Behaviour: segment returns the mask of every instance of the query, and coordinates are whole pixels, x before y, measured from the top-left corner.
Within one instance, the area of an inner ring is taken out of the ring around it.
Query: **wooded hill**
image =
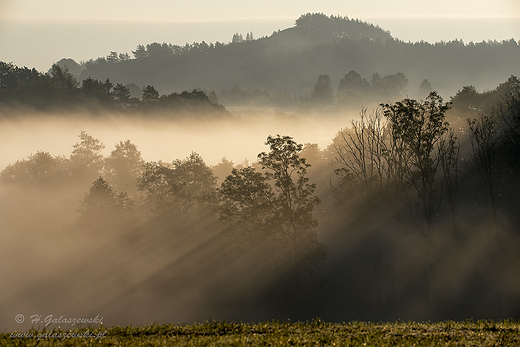
[[[494,41],[466,43],[460,40],[433,43],[423,42],[404,42],[391,36],[390,32],[372,24],[344,17],[328,16],[321,14],[305,14],[295,21],[296,26],[275,32],[271,36],[255,39],[252,32],[244,37],[238,33],[233,36],[233,41],[229,43],[194,43],[181,46],[164,43],[152,43],[138,46],[132,54],[111,52],[108,56],[90,60],[75,68],[69,59],[62,60],[73,73],[75,69],[79,80],[89,78],[104,80],[108,78],[115,82],[125,84],[134,83],[139,86],[154,85],[162,94],[197,88],[216,91],[229,90],[237,85],[244,88],[266,90],[271,93],[286,92],[310,95],[319,75],[330,74],[333,86],[337,87],[340,80],[352,69],[369,81],[374,72],[383,76],[403,72],[409,79],[407,92],[412,98],[417,96],[421,81],[428,79],[434,89],[447,96],[452,95],[464,85],[474,85],[479,91],[492,88],[512,74],[517,75],[520,70],[520,47],[515,39],[500,42]]]

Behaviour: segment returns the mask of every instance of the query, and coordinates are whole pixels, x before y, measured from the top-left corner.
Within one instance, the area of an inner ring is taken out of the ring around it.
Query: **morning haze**
[[[517,4],[509,1],[440,2],[433,8],[405,1],[349,5],[330,1],[323,9],[310,2],[275,2],[244,6],[232,1],[175,7],[168,2],[79,2],[1,1],[0,42],[11,48],[0,52],[0,203],[0,275],[9,279],[2,288],[0,325],[5,331],[24,330],[39,326],[28,318],[34,314],[74,317],[103,317],[104,326],[199,322],[209,319],[236,321],[288,320],[371,321],[519,318],[520,221],[517,212],[520,176],[520,51]]]

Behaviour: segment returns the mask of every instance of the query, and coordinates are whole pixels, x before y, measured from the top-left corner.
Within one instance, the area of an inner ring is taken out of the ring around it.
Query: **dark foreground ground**
[[[97,327],[68,330],[35,330],[27,332],[7,332],[0,335],[0,346],[177,346],[211,346],[215,345],[228,346],[327,346],[520,346],[520,321],[476,321],[428,323],[407,322],[385,323],[354,322],[338,324],[327,323],[317,319],[311,322],[301,323],[282,322],[248,323],[207,322],[191,325],[152,325],[137,327]]]

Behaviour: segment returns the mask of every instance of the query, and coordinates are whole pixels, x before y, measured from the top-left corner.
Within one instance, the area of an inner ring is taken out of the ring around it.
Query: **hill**
[[[78,77],[82,80],[89,77],[101,80],[108,78],[121,84],[134,83],[142,87],[152,83],[162,94],[197,88],[220,91],[224,89],[228,90],[237,85],[247,88],[279,92],[310,94],[318,76],[324,74],[331,76],[333,86],[337,87],[340,79],[353,69],[368,81],[374,73],[385,75],[403,72],[409,80],[407,93],[415,98],[422,80],[427,79],[435,90],[452,95],[464,85],[474,85],[480,90],[492,88],[512,74],[520,72],[520,47],[516,40],[467,43],[458,40],[447,42],[430,43],[422,41],[414,43],[397,40],[387,31],[371,24],[345,17],[326,16],[322,14],[305,14],[295,21],[295,26],[274,33],[270,36],[257,39],[248,34],[245,40],[238,32],[230,43],[196,43],[180,46],[163,43],[153,43],[138,46],[131,54],[113,52],[107,56],[87,61],[84,65],[84,69]]]

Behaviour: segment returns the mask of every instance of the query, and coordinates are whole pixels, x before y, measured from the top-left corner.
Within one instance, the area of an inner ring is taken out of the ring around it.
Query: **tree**
[[[273,207],[274,194],[272,188],[269,184],[266,176],[250,166],[241,169],[233,169],[222,184],[219,190],[222,202],[220,209],[220,220],[226,224],[225,234],[229,237],[231,242],[250,249],[255,252],[270,258],[270,267],[280,266],[276,262],[279,254],[278,250],[281,240],[277,239],[277,228]]]
[[[82,70],[83,70],[83,66],[79,64],[74,60],[70,58],[64,58],[55,63],[58,65],[63,69],[68,69],[70,73],[77,77],[80,75]]]
[[[275,137],[269,136],[266,143],[270,149],[269,153],[263,152],[258,155],[259,163],[265,172],[257,172],[253,167],[247,167],[240,170],[234,169],[224,182],[219,190],[223,203],[221,218],[228,226],[228,231],[238,239],[255,244],[261,241],[273,266],[294,270],[299,277],[312,275],[320,260],[324,259],[326,253],[323,244],[319,243],[314,229],[318,223],[313,217],[313,211],[319,200],[314,194],[317,185],[308,183],[307,169],[310,165],[300,156],[303,146],[293,141],[291,137],[278,135]]]
[[[232,43],[240,43],[244,41],[243,36],[241,34],[237,33],[236,32],[233,36],[232,41]]]
[[[113,89],[113,95],[114,99],[118,104],[120,106],[126,107],[130,106],[131,94],[129,89],[125,86],[119,83],[117,83],[115,87]]]
[[[63,184],[63,180],[67,175],[67,160],[62,157],[53,157],[50,153],[42,151],[37,151],[36,154],[30,155],[27,159],[19,160],[12,164],[10,164],[0,172],[0,183],[5,184],[19,184],[26,187],[29,185],[35,185],[44,186],[59,182]]]
[[[422,98],[427,96],[433,91],[431,83],[426,79],[424,79],[421,83],[419,87],[419,97],[421,97]]]
[[[86,131],[81,131],[80,135],[77,136],[82,140],[74,145],[70,160],[73,175],[78,176],[86,177],[90,180],[94,175],[94,177],[99,175],[103,166],[103,156],[101,152],[106,146],[99,140],[86,133]]]
[[[144,167],[144,171],[138,179],[138,186],[139,190],[145,193],[145,198],[155,215],[159,218],[181,217],[202,220],[211,213],[216,201],[215,191],[216,179],[210,167],[206,165],[200,154],[192,152],[189,157],[183,160],[177,159],[171,165],[154,162],[146,163]]]
[[[143,170],[143,166],[144,162],[141,156],[141,152],[137,149],[136,145],[127,140],[126,142],[120,141],[115,147],[115,148],[110,155],[105,161],[105,169],[107,174],[107,178],[118,191],[122,191],[130,193],[135,193],[137,189],[137,179],[141,174]]]
[[[405,94],[408,83],[408,79],[406,77],[401,71],[393,75],[386,75],[380,79],[376,89],[381,95],[381,97],[385,97],[393,99],[394,98],[401,98]]]
[[[142,98],[143,102],[147,103],[157,101],[159,98],[159,94],[157,90],[152,86],[151,85],[147,85],[143,90]]]
[[[312,96],[313,101],[323,106],[329,105],[333,103],[334,99],[334,92],[332,86],[331,79],[329,75],[323,74],[325,75],[319,75]]]
[[[119,61],[119,57],[117,52],[113,51],[111,51],[111,53],[106,57],[106,61],[111,64],[117,63]]]
[[[477,119],[467,119],[468,126],[470,131],[470,136],[473,153],[474,158],[481,177],[485,183],[491,204],[493,219],[495,226],[495,231],[498,235],[497,214],[497,191],[496,182],[497,178],[496,157],[496,149],[499,136],[498,125],[493,117],[484,115]]]
[[[222,157],[221,162],[213,166],[212,167],[213,172],[219,182],[219,184],[222,183],[227,176],[230,175],[234,167],[234,163],[226,158],[227,157]]]
[[[338,92],[350,90],[356,90],[362,92],[370,88],[370,84],[364,79],[356,71],[352,70],[344,76],[340,81],[338,88]]]
[[[82,81],[82,85],[80,91],[83,96],[87,101],[91,101],[96,102],[103,104],[107,104],[111,99],[110,93],[107,93],[106,86],[103,82],[88,77],[88,78]]]
[[[97,225],[109,222],[117,222],[125,214],[129,214],[132,210],[134,205],[132,201],[127,197],[126,193],[117,194],[110,184],[101,177],[94,181],[88,192],[81,201],[79,210],[81,223],[89,225]]]
[[[502,97],[502,101],[496,111],[497,116],[500,121],[501,131],[503,138],[503,143],[507,157],[507,160],[513,171],[518,172],[520,168],[520,85],[515,82],[516,88],[509,88],[508,92]],[[508,79],[508,81],[513,81],[513,76]],[[516,77],[515,81],[519,81]]]
[[[464,116],[466,114],[477,114],[483,110],[482,100],[482,96],[479,94],[474,86],[470,85],[471,86],[465,86],[460,90],[456,94],[451,100],[454,109],[455,109]]]
[[[373,88],[377,88],[380,83],[382,78],[379,73],[375,72],[377,73],[373,73],[371,80],[371,85]]]
[[[147,57],[148,55],[148,54],[144,45],[138,45],[135,51],[132,51],[133,54],[136,59],[142,59]]]
[[[439,153],[443,177],[445,199],[450,209],[453,228],[454,232],[458,230],[457,217],[456,211],[457,203],[458,183],[459,177],[460,147],[460,140],[455,135],[454,129],[450,128],[447,134],[439,141]]]
[[[53,64],[49,72],[51,78],[53,91],[57,100],[60,101],[71,101],[76,95],[78,88],[78,83],[73,75],[69,72],[68,68],[62,68],[57,64]]]
[[[215,104],[218,104],[219,102],[216,92],[213,89],[210,93],[209,91],[208,97],[209,101]]]
[[[215,199],[216,178],[211,169],[204,161],[202,157],[197,152],[192,152],[188,157],[182,160],[180,159],[173,161],[173,165],[175,176],[175,183],[178,187],[177,194],[181,199],[184,206],[198,209],[204,206],[213,206]]]
[[[338,186],[333,188],[333,192],[342,203],[347,198],[352,198],[359,194],[369,197],[375,194],[382,196],[391,196],[399,186],[398,166],[402,164],[400,159],[396,155],[397,151],[392,140],[391,130],[380,109],[376,110],[375,114],[367,115],[366,109],[362,109],[360,120],[352,120],[351,127],[338,133],[333,143],[336,153],[336,160],[343,166],[335,171],[338,178]]]
[[[450,107],[450,103],[443,103],[442,99],[436,92],[432,92],[425,101],[419,102],[412,99],[407,99],[391,104],[382,104],[384,115],[391,123],[393,142],[399,145],[399,150],[405,159],[400,173],[406,181],[417,193],[422,205],[422,213],[428,230],[431,223],[435,217],[438,206],[436,192],[436,175],[438,171],[442,156],[439,152],[439,142],[450,130],[449,123],[445,121],[445,113]]]
[[[352,70],[343,77],[340,81],[338,88],[338,104],[353,106],[356,104],[360,104],[364,99],[368,91],[370,91],[371,87],[370,83],[363,78],[358,73]]]

